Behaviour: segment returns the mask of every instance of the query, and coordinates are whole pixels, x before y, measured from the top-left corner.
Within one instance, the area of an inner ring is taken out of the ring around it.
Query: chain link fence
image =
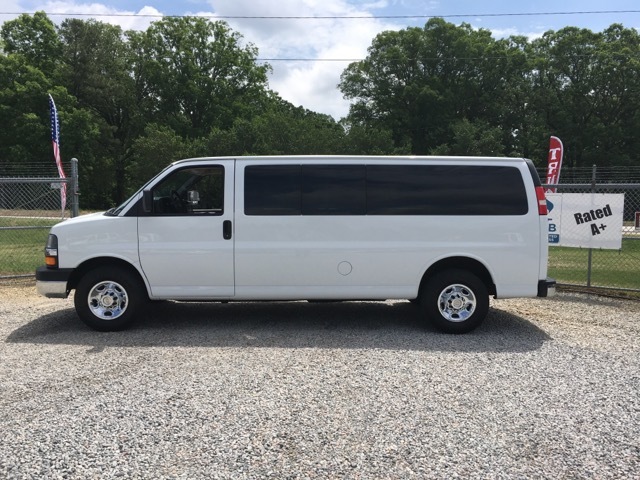
[[[44,262],[43,250],[50,228],[57,223],[78,213],[77,161],[73,159],[70,166],[71,174],[70,178],[62,179],[54,177],[14,176],[0,176],[0,279],[4,280],[25,277],[32,277],[36,268]]]
[[[590,169],[577,169],[562,173],[562,181],[575,183],[564,183],[547,187],[559,194],[580,194],[584,199],[582,203],[591,203],[592,207],[574,211],[572,222],[563,216],[563,231],[571,235],[581,228],[583,237],[591,235],[595,240],[606,236],[612,240],[608,247],[570,246],[556,246],[550,242],[549,251],[549,275],[557,280],[560,285],[621,291],[640,292],[640,167],[615,167],[598,170],[594,167]],[[550,225],[550,241],[554,241],[553,236],[559,233]],[[554,195],[548,195],[548,199],[554,199]],[[540,176],[544,179],[544,172],[540,172]],[[550,218],[554,216],[554,212],[550,211]],[[616,217],[616,221],[606,221]]]
[[[597,173],[597,181],[593,169],[581,169],[562,171],[563,181],[573,181],[552,187],[557,193],[604,194],[623,194],[622,223],[619,228],[621,240],[620,247],[613,249],[559,246],[549,245],[549,275],[557,279],[560,285],[626,290],[640,293],[640,167],[635,167],[603,169]],[[77,215],[78,202],[77,163],[71,162],[72,176],[65,180],[53,177],[41,178],[33,176],[0,176],[0,279],[33,278],[33,272],[43,261],[43,249],[49,229],[55,224],[66,218]],[[62,210],[61,197],[61,186],[67,184],[67,206]],[[33,169],[32,175],[37,174],[37,169]],[[544,179],[544,171],[539,174]]]
[[[611,194],[624,195],[622,210],[622,224],[614,226],[620,230],[614,233],[621,239],[619,248],[593,248],[573,246],[555,246],[551,244],[549,248],[549,275],[557,280],[559,284],[595,288],[603,288],[611,290],[626,290],[640,292],[640,231],[637,218],[640,214],[640,184],[602,184],[590,185],[570,184],[557,186],[557,193],[577,193],[590,197],[594,194]],[[588,209],[571,225],[575,231],[580,226],[591,231],[592,236],[604,235],[604,228],[614,228],[601,220],[611,213],[606,208]],[[592,211],[596,214],[592,220],[589,216]],[[578,225],[579,220],[582,224]]]

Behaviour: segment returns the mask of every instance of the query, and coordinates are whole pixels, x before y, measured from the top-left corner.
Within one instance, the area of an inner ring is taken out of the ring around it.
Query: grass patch
[[[20,275],[33,273],[38,266],[44,264],[44,248],[50,228],[60,220],[50,218],[28,218],[0,217],[0,276]],[[23,228],[25,227],[38,227],[36,228]]]
[[[36,268],[44,263],[43,251],[50,227],[59,221],[55,219],[0,217],[0,227],[41,227],[36,229],[0,229],[0,276],[31,274]],[[621,250],[593,250],[592,259],[592,273],[591,282],[592,286],[636,289],[640,291],[640,238],[623,238]],[[587,284],[588,249],[551,246],[549,250],[549,275],[561,283],[583,285]]]
[[[630,238],[623,238],[621,250],[615,250],[593,249],[592,254],[591,286],[640,289],[640,239]],[[583,285],[587,285],[588,257],[588,249],[567,247],[549,247],[549,275],[561,283],[569,283]]]
[[[50,227],[57,223],[59,223],[60,219],[46,218],[31,218],[9,217],[0,217],[0,227],[31,227],[35,226],[40,227]]]
[[[30,215],[36,216],[36,212],[17,212],[25,216],[5,216],[0,213],[0,276],[33,274],[37,267],[44,264],[44,249],[50,228],[61,221],[60,217],[42,218],[24,218]]]

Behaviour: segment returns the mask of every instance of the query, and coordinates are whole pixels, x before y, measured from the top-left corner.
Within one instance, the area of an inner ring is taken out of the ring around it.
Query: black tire
[[[488,290],[484,282],[471,272],[459,269],[451,269],[439,273],[430,278],[423,287],[420,296],[421,307],[428,320],[438,329],[447,333],[466,333],[478,327],[488,314],[489,304]]]
[[[147,299],[145,287],[139,279],[124,269],[116,267],[100,267],[85,274],[79,281],[75,291],[74,302],[77,314],[84,323],[93,329],[100,331],[115,331],[122,330],[130,326],[136,315]]]

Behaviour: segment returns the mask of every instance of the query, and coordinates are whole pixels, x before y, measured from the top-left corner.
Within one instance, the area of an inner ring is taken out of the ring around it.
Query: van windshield
[[[105,212],[104,215],[111,216],[118,216],[147,186],[167,170],[172,165],[169,165],[159,172],[141,187],[137,191],[118,206],[110,209]]]

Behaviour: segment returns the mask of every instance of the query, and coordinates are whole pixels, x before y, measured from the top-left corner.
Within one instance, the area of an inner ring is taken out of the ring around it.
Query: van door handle
[[[223,239],[228,240],[232,238],[232,222],[229,220],[225,220],[223,223]]]

